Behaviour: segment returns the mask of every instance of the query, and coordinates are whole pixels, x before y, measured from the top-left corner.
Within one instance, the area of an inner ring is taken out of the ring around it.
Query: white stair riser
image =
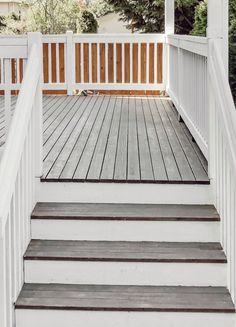
[[[166,285],[177,286],[181,285],[186,286],[226,286],[227,276],[227,264],[203,263],[153,263],[131,262],[117,262],[73,261],[51,261],[25,260],[25,283],[52,283],[75,284],[86,284],[129,285]]]
[[[171,242],[219,242],[220,238],[220,226],[219,222],[200,222],[167,221],[119,221],[91,220],[63,220],[31,219],[32,239],[57,240],[96,240],[119,241],[148,241]]]
[[[132,184],[126,183],[46,183],[39,182],[37,186],[37,202],[70,202],[93,203],[134,203],[141,204],[141,203],[152,204],[212,204],[213,202],[212,194],[210,185],[202,185],[163,184],[148,184],[136,183]]]
[[[17,327],[79,327],[83,326],[90,327],[141,327],[145,326],[152,327],[207,327],[211,326],[218,327],[235,327],[235,314],[211,313],[186,313],[182,312],[178,313],[162,312],[116,312],[76,311],[42,310],[16,310],[16,323]]]

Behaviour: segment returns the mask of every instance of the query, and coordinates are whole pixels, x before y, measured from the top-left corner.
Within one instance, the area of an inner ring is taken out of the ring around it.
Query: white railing
[[[66,89],[68,94],[72,94],[74,90],[82,89],[105,90],[165,90],[165,84],[163,74],[163,45],[165,41],[164,35],[152,34],[115,34],[109,35],[83,34],[77,35],[67,31],[67,35],[55,35],[43,36],[44,62],[44,84],[43,88],[46,90],[61,90]]]
[[[19,37],[11,36],[0,36],[0,49],[1,47],[0,56],[0,90],[4,96],[4,110],[5,122],[6,134],[4,130],[4,135],[7,135],[10,126],[11,116],[11,94],[20,89],[27,59],[27,55],[28,47],[27,48],[28,41],[26,37],[18,36]]]
[[[171,97],[180,115],[191,132],[206,158],[208,157],[208,118],[209,114],[207,108],[207,38],[200,37],[173,35],[167,36],[167,41],[169,53],[169,63],[167,92]]]
[[[25,74],[8,135],[0,165],[0,275],[0,317],[1,327],[13,327],[14,323],[13,306],[21,289],[23,282],[23,256],[30,239],[30,216],[35,203],[35,195],[36,177],[40,176],[41,172],[42,156],[41,157],[42,145],[42,110],[41,73],[41,50],[39,47],[40,42],[36,43],[37,37],[40,38],[40,34],[30,33],[28,47],[30,50],[30,56],[27,65]]]
[[[209,105],[210,110],[209,157],[209,170],[214,198],[214,203],[221,217],[222,244],[227,256],[228,264],[228,286],[235,303],[236,301],[236,224],[235,220],[236,214],[236,111],[227,77],[224,68],[224,64],[216,41],[211,40],[209,44]]]

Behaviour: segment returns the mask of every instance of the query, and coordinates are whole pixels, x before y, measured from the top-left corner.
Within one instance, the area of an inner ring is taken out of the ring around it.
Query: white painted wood
[[[166,35],[170,34],[174,34],[175,30],[175,0],[165,0],[165,33]]]
[[[38,147],[35,133],[39,131],[36,125],[41,123],[37,120],[36,110],[41,110],[37,95],[40,91],[41,64],[40,53],[37,43],[38,33],[28,35],[29,58],[21,89],[18,97],[15,112],[9,130],[0,165],[0,245],[0,283],[1,327],[12,327],[14,324],[13,305],[21,289],[23,282],[23,256],[30,239],[30,215],[35,204],[35,177],[37,170],[35,158]]]
[[[159,326],[164,327],[209,327],[209,323],[217,327],[227,326],[228,327],[235,327],[235,314],[197,313],[190,313],[176,312],[172,313],[168,312],[151,312],[147,313],[143,312],[107,312],[85,311],[71,311],[49,310],[25,310],[16,310],[16,317],[17,327],[64,327],[68,325],[68,320],[70,323],[70,327],[86,326],[87,327],[142,327],[144,326],[155,327]]]
[[[73,93],[73,85],[72,87],[73,81],[73,63],[72,58],[71,58],[74,47],[73,46],[73,32],[71,31],[67,31],[66,36],[66,77],[67,89],[67,93],[68,95],[72,95]]]
[[[137,184],[115,183],[37,183],[37,198],[39,202],[72,202],[95,203],[122,203],[136,203],[177,204],[212,204],[213,200],[210,185],[203,185],[159,184]]]
[[[214,203],[222,219],[221,230],[221,240],[229,262],[228,269],[228,287],[235,302],[236,296],[236,270],[235,266],[236,248],[235,218],[236,206],[236,191],[235,187],[236,183],[236,111],[223,61],[223,57],[221,54],[221,47],[218,41],[212,39],[209,43],[209,52],[208,67],[209,76],[208,84],[210,121],[209,125],[210,133],[210,144],[209,148],[210,164],[210,174],[213,187]]]
[[[164,286],[168,285],[175,286],[226,286],[227,280],[227,268],[225,264],[189,263],[142,263],[116,262],[76,261],[44,261],[26,260],[24,265],[25,269],[25,283],[50,283],[100,285],[143,285]]]
[[[219,45],[221,54],[223,60],[223,64],[227,77],[228,75],[228,55],[229,51],[228,44],[228,20],[229,12],[228,14],[229,6],[229,0],[208,0],[208,20],[207,35],[209,39],[213,39],[217,40]]]
[[[166,89],[172,100],[180,116],[181,116],[206,158],[208,158],[208,146],[209,128],[208,124],[209,116],[209,111],[207,105],[207,59],[208,51],[207,38],[187,36],[171,35],[167,37],[167,40],[169,57],[168,64],[168,80]]]
[[[55,220],[33,219],[31,222],[31,231],[33,239],[53,240],[79,240],[102,241],[146,241],[169,242],[220,242],[220,222],[196,222],[168,221],[151,221],[147,222],[143,221],[107,221],[101,220],[97,221],[93,220]]]

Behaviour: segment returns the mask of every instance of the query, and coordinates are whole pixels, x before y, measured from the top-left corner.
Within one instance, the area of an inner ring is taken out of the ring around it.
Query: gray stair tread
[[[202,221],[219,221],[220,219],[218,214],[214,206],[208,205],[164,205],[142,204],[89,204],[67,203],[38,203],[35,208],[32,214],[32,219],[84,219],[127,220],[167,220]]]
[[[16,303],[16,309],[36,309],[83,310],[106,311],[156,311],[179,312],[236,312],[229,293],[227,289],[222,287],[185,287],[135,286],[118,286],[96,285],[75,285],[53,284],[25,284]]]
[[[182,243],[160,242],[129,242],[107,241],[60,241],[32,240],[26,252],[25,257],[26,260],[43,260],[94,261],[98,261],[149,262],[195,262],[218,263],[226,263],[226,257],[219,243]]]

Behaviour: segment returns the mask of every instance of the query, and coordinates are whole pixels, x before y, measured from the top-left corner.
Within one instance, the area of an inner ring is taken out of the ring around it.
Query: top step
[[[220,218],[214,206],[208,205],[171,205],[141,204],[102,204],[80,203],[37,203],[37,204],[32,214],[32,219],[67,219],[99,220],[123,220],[138,221],[142,220],[147,221],[160,221],[164,220],[173,221],[219,221]]]

